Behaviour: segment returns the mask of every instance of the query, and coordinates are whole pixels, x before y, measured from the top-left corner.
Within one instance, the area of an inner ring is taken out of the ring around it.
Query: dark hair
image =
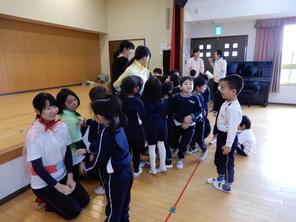
[[[200,49],[198,48],[194,48],[193,50],[193,54],[197,52],[200,52]]]
[[[215,51],[218,56],[219,54],[220,58],[221,58],[225,59],[225,56],[224,58],[222,50],[219,49]]]
[[[38,93],[34,98],[32,102],[32,104],[35,110],[39,111],[41,113],[43,109],[44,109],[46,105],[46,101],[48,101],[50,106],[58,106],[57,100],[50,94],[46,93]],[[38,113],[36,116],[36,119],[40,117],[40,116]]]
[[[127,99],[128,95],[134,93],[134,89],[137,87],[139,87],[140,90],[142,86],[142,83],[140,86],[140,79],[143,83],[143,81],[140,77],[132,75],[124,78],[121,84],[120,89],[121,87],[120,94],[120,98],[122,101],[123,102]]]
[[[209,79],[209,78],[207,74],[201,74],[200,77],[201,77],[207,81],[208,83]]]
[[[153,71],[153,73],[155,73],[162,74],[162,70],[159,68],[155,68]]]
[[[235,89],[236,91],[237,96],[241,91],[244,85],[244,83],[242,77],[236,74],[231,74],[233,75],[229,75],[219,80],[221,81],[219,82],[223,81],[227,82],[229,86],[230,89]]]
[[[105,96],[104,96],[99,99],[92,101],[91,105],[92,111],[93,109],[94,114],[103,116],[104,117],[110,121],[109,126],[110,131],[113,133],[117,133],[119,128],[125,126],[127,123],[127,119],[125,115],[123,113],[121,107],[121,103],[120,99],[116,96],[113,96],[109,94],[105,94]]]
[[[163,96],[165,95],[169,95],[169,96],[171,95],[174,88],[174,87],[172,82],[164,82],[162,85],[162,92]]]
[[[117,58],[119,54],[123,52],[124,48],[129,49],[134,49],[134,44],[131,42],[127,40],[123,40],[120,44],[119,49],[114,53],[113,58],[115,59]]]
[[[161,99],[162,97],[162,85],[159,79],[155,77],[151,77],[146,81],[142,97],[142,99],[152,102],[155,102]]]
[[[130,61],[127,66],[127,67],[131,65],[135,60],[139,60],[143,58],[144,57],[145,57],[149,56],[151,59],[151,53],[149,49],[145,46],[138,46],[135,51],[135,55]]]
[[[180,77],[181,73],[178,69],[173,69],[175,70],[171,70],[169,75],[174,75],[176,72],[180,74],[179,75]]]
[[[78,96],[71,90],[67,88],[64,88],[60,90],[56,97],[57,103],[58,101],[59,112],[58,112],[59,114],[62,113],[63,109],[65,109],[65,102],[68,96],[72,95],[73,96],[77,99],[78,103],[78,107],[80,104],[80,100]]]
[[[207,81],[203,78],[200,76],[194,79],[194,89],[196,89],[196,87],[200,87],[207,84]]]
[[[101,86],[95,86],[90,90],[89,95],[89,97],[91,101],[92,101],[101,96],[102,95],[106,94],[107,93],[107,89],[105,87]]]
[[[193,83],[194,80],[193,79],[191,76],[185,76],[181,78],[180,81],[180,85],[181,87],[183,83],[187,80],[191,81]]]
[[[251,129],[251,120],[245,115],[242,116],[242,122],[241,120],[240,126],[243,127],[243,125],[244,125],[246,129]]]
[[[190,76],[194,77],[196,74],[196,70],[192,69],[191,71],[190,69]]]
[[[171,74],[170,77],[170,79],[169,79],[173,84],[174,87],[177,87],[180,83],[180,76],[176,74]]]

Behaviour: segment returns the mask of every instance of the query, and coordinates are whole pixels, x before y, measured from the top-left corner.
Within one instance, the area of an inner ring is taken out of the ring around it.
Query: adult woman
[[[129,62],[129,57],[132,53],[134,49],[134,44],[131,42],[127,40],[125,40],[120,43],[119,49],[115,52],[113,56],[114,60],[112,66],[111,75],[112,73],[111,78],[112,85],[119,77],[125,70]]]
[[[199,57],[200,55],[200,50],[198,48],[194,48],[196,49],[193,49],[193,56],[189,59],[188,59],[186,67],[186,71],[185,75],[190,75],[190,71],[193,70],[197,71],[196,72],[196,75],[193,77],[198,77],[199,75],[204,73],[205,67],[204,69],[204,64],[203,59]]]

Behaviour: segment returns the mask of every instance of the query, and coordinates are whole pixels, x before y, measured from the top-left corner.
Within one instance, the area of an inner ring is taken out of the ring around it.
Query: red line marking
[[[191,180],[195,173],[197,169],[201,162],[202,161],[198,161],[194,169],[191,174],[182,190],[182,191],[179,195],[177,200],[176,201],[173,206],[173,208],[176,208],[179,202],[188,186],[191,181]],[[173,213],[174,212],[170,212],[167,216],[165,220],[165,222],[167,222]]]

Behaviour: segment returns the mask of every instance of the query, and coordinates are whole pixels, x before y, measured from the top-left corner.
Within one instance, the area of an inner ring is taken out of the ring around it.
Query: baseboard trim
[[[0,206],[13,199],[19,195],[23,193],[31,188],[29,183],[28,185],[20,189],[5,197],[1,199],[0,200]]]

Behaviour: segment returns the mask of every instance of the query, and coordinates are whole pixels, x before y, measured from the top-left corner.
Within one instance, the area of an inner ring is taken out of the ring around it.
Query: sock
[[[157,145],[159,152],[160,164],[160,168],[165,168],[165,164],[166,154],[165,146],[163,141],[158,141]]]
[[[152,170],[155,170],[156,168],[156,156],[155,149],[156,145],[148,145],[149,151],[149,156],[150,166]]]

